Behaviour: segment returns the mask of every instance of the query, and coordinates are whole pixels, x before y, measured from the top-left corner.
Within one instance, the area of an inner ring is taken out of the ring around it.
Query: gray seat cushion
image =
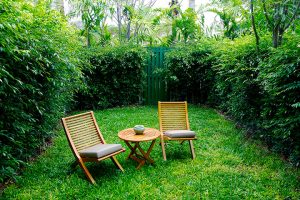
[[[196,135],[194,131],[186,130],[169,130],[163,133],[165,134],[165,135],[171,138],[194,138]]]
[[[106,156],[122,149],[122,148],[121,144],[99,144],[87,148],[79,152],[80,156],[85,157],[89,157],[98,158]]]

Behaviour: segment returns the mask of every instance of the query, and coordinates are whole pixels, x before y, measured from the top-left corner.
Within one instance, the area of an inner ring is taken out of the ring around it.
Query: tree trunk
[[[280,13],[280,7],[279,3],[276,3],[274,7],[275,11],[274,16],[274,24],[275,24],[273,28],[272,36],[273,42],[273,47],[276,48],[278,47],[278,42],[279,32],[281,17],[279,13]]]
[[[272,40],[273,38],[273,47],[276,48],[278,47],[278,39],[279,33],[278,32],[278,28],[275,27],[273,31]]]
[[[268,12],[270,11],[268,11],[265,0],[261,0],[262,2],[264,14],[269,28],[272,33],[272,37],[273,47],[276,48],[282,44],[283,37],[285,30],[287,30],[299,16],[300,2],[300,0],[289,1],[288,5],[287,2],[281,1],[274,1],[273,3],[269,2],[272,6],[270,7],[274,8],[274,12],[269,13],[273,13],[273,19],[269,17]]]
[[[126,37],[128,42],[130,39],[130,35],[131,25],[131,21],[128,21],[127,28],[127,32]]]
[[[90,31],[88,27],[87,29],[87,46],[89,49],[90,45]]]
[[[280,27],[278,33],[278,45],[279,47],[282,43],[283,36],[284,32],[284,29]]]
[[[258,35],[255,23],[254,12],[253,4],[253,0],[251,0],[250,5],[251,17],[252,27],[255,35],[256,41],[256,47],[258,53],[259,50],[259,41],[260,39]]]
[[[121,6],[118,2],[117,7],[117,18],[118,28],[119,40],[120,44],[122,40],[122,29],[121,31],[122,27],[121,14]]]

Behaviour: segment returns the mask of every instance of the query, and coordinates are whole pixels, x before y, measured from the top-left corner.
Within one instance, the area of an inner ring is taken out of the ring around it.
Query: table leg
[[[134,146],[132,145],[127,141],[125,141],[126,145],[131,149],[131,151],[127,158],[127,159],[130,158],[138,162],[139,164],[136,168],[136,169],[140,169],[146,162],[147,161],[151,164],[155,163],[154,162],[154,160],[150,158],[150,153],[152,150],[154,146],[156,140],[153,140],[146,153],[139,144],[139,142],[133,142],[135,143]],[[137,148],[141,153],[143,155],[141,155],[137,152]],[[142,158],[139,158],[140,157]]]
[[[146,153],[140,146],[139,144],[137,147],[141,153],[142,153],[144,158],[146,159],[144,160],[150,161],[148,162],[152,164],[153,162],[154,164],[154,160],[150,158],[150,153],[152,150],[154,146],[156,140],[153,140],[148,150],[147,151]]]
[[[126,145],[131,149],[131,151],[127,158],[127,159],[131,157],[132,155],[136,153],[137,145],[139,144],[135,143],[135,144],[132,148],[132,145],[127,141],[125,141]]]

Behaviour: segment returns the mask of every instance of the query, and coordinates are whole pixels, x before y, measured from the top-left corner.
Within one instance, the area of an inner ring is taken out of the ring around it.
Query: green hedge
[[[234,120],[236,121],[238,125],[244,127],[251,136],[262,140],[273,150],[282,154],[297,166],[299,166],[300,158],[300,55],[300,37],[294,35],[286,36],[286,44],[276,49],[270,47],[272,42],[262,38],[259,53],[257,52],[255,44],[255,38],[251,36],[245,36],[236,40],[202,41],[198,44],[194,45],[184,45],[174,48],[166,54],[166,63],[167,67],[166,74],[171,92],[171,100],[187,100],[194,103],[201,103],[213,105],[224,112]]]
[[[96,49],[92,51],[89,70],[84,70],[84,78],[87,87],[79,92],[76,97],[77,103],[77,108],[84,109],[100,109],[117,106],[130,105],[140,103],[142,100],[142,91],[145,78],[145,74],[144,70],[148,53],[145,48],[135,46],[125,45],[124,46],[112,47]]]
[[[43,2],[36,5],[22,1],[4,0],[0,2],[0,97],[0,182],[10,177],[14,177],[19,168],[25,165],[24,161],[27,161],[39,151],[45,143],[53,134],[53,129],[57,126],[59,119],[65,111],[66,107],[72,96],[72,92],[77,84],[80,76],[80,70],[77,66],[80,46],[77,39],[75,31],[67,25],[66,20],[62,18],[60,14],[50,10]]]
[[[166,52],[165,60],[166,68],[165,72],[168,83],[168,89],[170,94],[170,98],[172,101],[177,100],[188,100],[194,103],[206,103],[209,98],[212,85],[214,78],[214,73],[212,70],[212,65],[211,52],[212,46],[208,41],[204,41],[200,44],[196,45],[191,45],[181,44],[174,47],[168,52]]]
[[[286,44],[276,49],[268,47],[268,41],[262,40],[259,53],[257,53],[254,38],[248,36],[233,41],[225,41],[217,46],[213,56],[216,61],[213,68],[216,72],[216,80],[213,92],[219,99],[218,106],[241,125],[248,129],[248,131],[253,136],[262,140],[273,150],[280,153],[287,158],[297,166],[299,166],[300,158],[300,83],[300,50],[299,46],[300,42],[300,37],[293,36],[286,39]]]
[[[264,55],[265,49],[261,49],[261,53],[257,54],[254,38],[248,36],[234,41],[226,40],[217,44],[213,55],[214,59],[213,69],[216,73],[215,84],[212,92],[215,96],[216,102],[220,109],[225,111],[238,122],[254,129],[255,129],[259,121],[262,107],[261,101],[264,95],[263,89],[257,79],[258,73],[259,75],[258,65],[262,58],[261,55]]]
[[[263,137],[274,150],[282,152],[284,156],[288,156],[292,162],[299,166],[300,158],[300,36],[291,35],[291,38],[287,38],[285,45],[276,49],[272,49],[268,57],[264,59],[264,61],[260,63],[258,80],[261,84],[265,93],[265,97],[261,102],[263,105],[261,116],[262,116],[261,126],[265,131],[259,136]]]

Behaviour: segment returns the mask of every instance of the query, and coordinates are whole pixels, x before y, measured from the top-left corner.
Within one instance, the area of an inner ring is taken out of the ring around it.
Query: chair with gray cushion
[[[120,164],[114,156],[125,151],[120,144],[106,144],[97,124],[93,112],[92,112],[88,112],[64,118],[62,118],[62,122],[69,144],[76,159],[73,165],[71,166],[75,167],[78,165],[81,167],[89,181],[94,184],[95,181],[86,167],[84,163],[87,162],[97,162],[105,159],[110,158],[117,167],[122,171],[125,171]]]
[[[166,160],[165,141],[172,140],[176,140],[182,143],[188,140],[192,156],[192,159],[195,159],[195,155],[193,143],[192,141],[196,139],[196,136],[195,132],[190,130],[188,118],[187,102],[162,102],[158,101],[158,111],[160,128],[161,134],[162,132],[161,139],[161,144],[163,156],[164,160]]]

